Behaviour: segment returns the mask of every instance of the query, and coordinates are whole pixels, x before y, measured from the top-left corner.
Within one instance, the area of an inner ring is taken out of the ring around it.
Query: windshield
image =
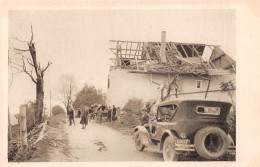
[[[161,122],[167,122],[171,121],[171,120],[177,109],[177,105],[173,104],[173,105],[162,106],[158,107],[157,118],[158,121]]]

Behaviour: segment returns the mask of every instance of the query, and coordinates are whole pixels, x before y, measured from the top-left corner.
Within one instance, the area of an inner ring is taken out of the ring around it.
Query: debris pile
[[[19,136],[18,134],[16,138],[14,138],[12,142],[8,142],[8,160],[11,161],[24,161],[30,159],[33,153],[33,152],[36,148],[33,144],[38,138],[39,137],[39,133],[41,130],[43,126],[43,123],[36,126],[29,132],[28,132],[27,136],[28,144],[27,148],[21,152],[20,150],[19,141]]]
[[[60,147],[64,148],[67,143],[66,136],[65,138],[65,133],[62,132],[66,117],[66,115],[57,115],[59,116],[54,116],[50,118],[44,123],[42,123],[35,127],[30,131],[28,132],[27,137],[28,145],[26,148],[22,149],[20,148],[19,143],[19,136],[11,142],[8,142],[8,160],[11,161],[17,162],[24,161],[34,161],[31,159],[36,158],[40,158],[40,161],[44,161],[46,160],[42,160],[47,156],[43,156],[48,154],[46,150],[49,150],[45,147]]]
[[[189,64],[185,62],[180,61],[176,63],[161,63],[153,64],[148,67],[147,71],[153,73],[163,73],[178,74],[187,75],[191,74],[198,75],[207,75],[207,71],[205,67],[206,66],[200,65],[195,65]]]
[[[131,126],[128,126],[124,124],[121,124],[123,123],[119,121],[117,122],[110,122],[112,123],[108,122],[106,122],[103,124],[113,129],[118,131],[123,134],[130,136],[132,136],[134,132],[134,129],[135,125]]]
[[[95,144],[99,147],[98,150],[98,151],[102,152],[103,151],[107,151],[107,147],[105,146],[103,142],[96,140],[97,141],[93,144]]]
[[[68,141],[66,138],[64,131],[64,124],[66,121],[66,116],[62,115],[58,115],[56,116],[51,117],[49,121],[48,120],[49,124],[50,125],[46,125],[46,129],[44,134],[41,140],[41,142],[45,144],[46,145],[57,147],[65,147],[65,146]]]

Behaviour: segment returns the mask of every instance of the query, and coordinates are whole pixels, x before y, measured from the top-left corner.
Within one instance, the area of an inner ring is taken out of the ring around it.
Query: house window
[[[197,89],[202,88],[202,80],[197,80],[196,83],[196,87]]]
[[[130,66],[130,60],[121,60],[121,65],[124,66]]]

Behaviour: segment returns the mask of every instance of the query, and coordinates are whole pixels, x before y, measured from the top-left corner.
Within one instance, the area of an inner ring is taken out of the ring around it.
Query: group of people
[[[85,129],[87,124],[88,124],[89,120],[89,118],[90,110],[88,106],[84,105],[85,106],[82,106],[80,110],[79,109],[77,114],[80,119],[81,116],[80,124],[82,124],[82,129]],[[73,123],[75,127],[74,113],[74,109],[72,107],[68,107],[68,111],[67,114],[69,118],[69,121],[70,127]]]
[[[113,104],[113,108],[112,109],[109,105],[107,115],[107,120],[108,122],[117,121],[117,115],[116,117],[117,110],[115,106]]]
[[[92,118],[93,120],[95,119],[100,123],[102,122],[102,118],[104,113],[106,113],[105,110],[107,110],[106,119],[107,122],[116,121],[117,119],[117,115],[116,117],[117,110],[114,104],[112,109],[109,105],[108,109],[106,106],[100,104],[97,106],[91,105],[91,107],[89,107],[85,105],[78,109],[76,117],[81,118],[80,123],[81,125],[82,123],[82,129],[85,129],[88,124],[88,123]],[[69,106],[67,110],[67,114],[69,117],[69,121],[70,127],[73,123],[75,127],[74,112],[74,110],[72,106]]]
[[[117,110],[115,106],[113,105],[112,109],[110,105],[109,107],[98,105],[97,110],[96,108],[96,112],[93,113],[94,117],[93,115],[94,119],[96,117],[100,124],[102,121],[103,116],[106,116],[106,121],[109,122],[118,120],[117,119],[117,115],[116,117],[117,111]]]

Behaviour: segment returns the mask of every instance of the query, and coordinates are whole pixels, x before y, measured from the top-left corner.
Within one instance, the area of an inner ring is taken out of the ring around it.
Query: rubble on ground
[[[42,149],[40,148],[50,147],[48,146],[55,147],[65,147],[67,143],[66,136],[65,138],[65,133],[63,133],[63,129],[64,124],[66,121],[66,115],[56,115],[58,116],[53,116],[49,118],[48,118],[46,123],[42,123],[35,127],[29,132],[28,133],[27,137],[28,141],[28,146],[21,152],[20,153],[19,145],[19,141],[18,139],[14,140],[13,141],[8,143],[8,160],[11,161],[17,162],[24,161],[30,161],[31,158],[35,158],[39,157],[43,154],[46,154],[46,149]],[[40,133],[42,133],[42,136],[40,136]]]

